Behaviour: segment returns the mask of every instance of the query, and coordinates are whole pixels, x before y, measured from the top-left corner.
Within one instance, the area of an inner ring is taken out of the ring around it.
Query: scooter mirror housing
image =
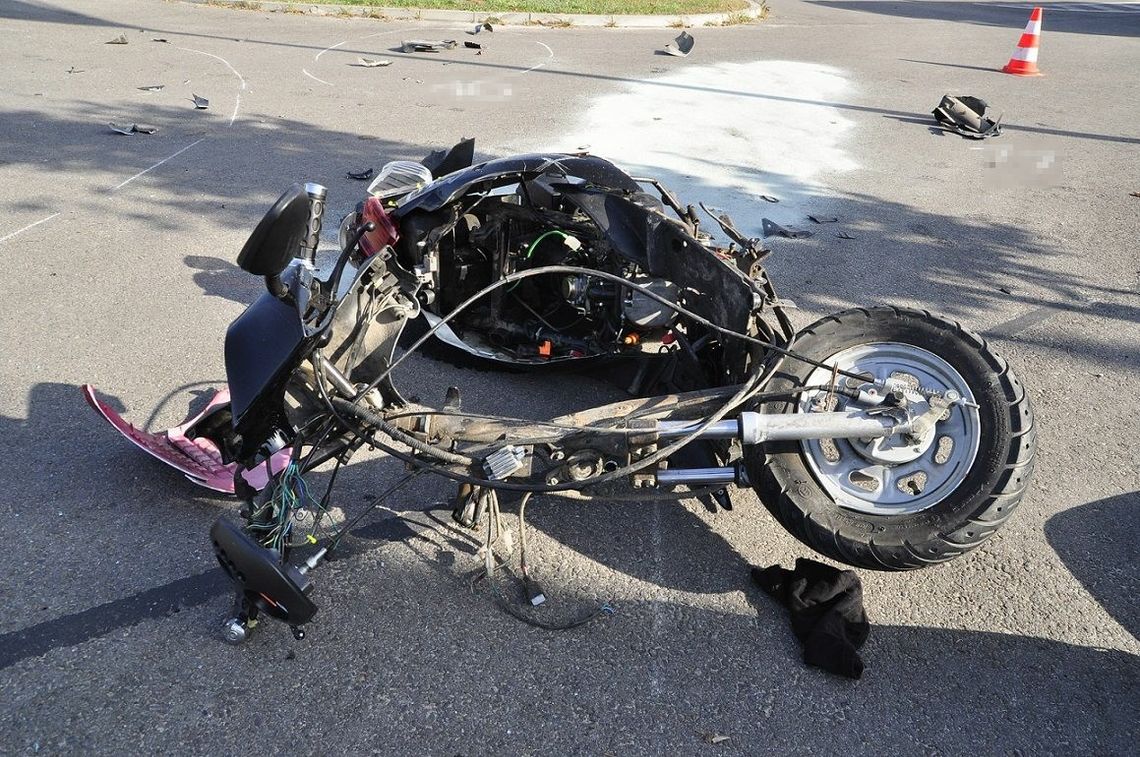
[[[294,183],[274,204],[260,221],[238,255],[237,263],[245,271],[258,276],[277,277],[293,259],[302,255],[302,250],[307,234],[312,201],[304,186]]]

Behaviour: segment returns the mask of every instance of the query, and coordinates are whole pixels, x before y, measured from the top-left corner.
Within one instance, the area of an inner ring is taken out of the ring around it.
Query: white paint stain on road
[[[632,173],[657,177],[691,203],[700,200],[729,212],[744,233],[759,234],[762,215],[782,223],[802,223],[805,214],[819,207],[808,200],[819,193],[828,173],[852,170],[857,167],[844,145],[854,124],[829,105],[850,96],[851,87],[839,69],[808,63],[780,61],[759,61],[687,67],[660,77],[632,83],[618,91],[603,95],[589,103],[580,122],[556,142],[527,147],[568,151],[587,145],[592,153],[611,159]],[[759,195],[777,196],[780,204],[765,203]]]

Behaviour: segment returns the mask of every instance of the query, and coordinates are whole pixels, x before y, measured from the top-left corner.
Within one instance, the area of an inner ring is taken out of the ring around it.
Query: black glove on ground
[[[865,666],[857,651],[866,641],[870,628],[862,603],[862,589],[859,577],[852,570],[842,570],[805,558],[797,558],[794,570],[787,570],[778,565],[751,570],[754,582],[788,609],[793,631],[804,647],[804,662],[836,674],[859,679]]]

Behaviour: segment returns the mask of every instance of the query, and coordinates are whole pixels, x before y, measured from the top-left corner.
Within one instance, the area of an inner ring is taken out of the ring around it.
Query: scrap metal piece
[[[759,198],[767,202],[772,203],[778,203],[779,199],[773,196],[767,195],[759,195]]]
[[[207,109],[209,105],[209,100],[199,96],[193,93],[192,97],[195,109]]]
[[[156,85],[149,85],[143,86],[136,88],[142,91],[154,92],[163,90],[165,85],[160,84]]]
[[[108,125],[111,130],[116,133],[129,136],[133,135],[135,126],[136,125],[132,124],[125,126],[120,126],[112,122],[108,123]]]
[[[791,239],[808,238],[813,236],[812,232],[784,227],[766,218],[762,218],[762,232],[764,237],[776,235]]]
[[[840,231],[837,235],[838,238],[848,240],[852,240],[856,238],[845,231]]]
[[[356,172],[350,171],[346,173],[346,176],[351,179],[363,181],[371,178],[374,173],[374,169],[370,167],[362,171]]]
[[[118,37],[108,41],[104,44],[123,45],[128,44],[128,38],[124,35],[117,36]]]
[[[693,49],[695,41],[691,34],[683,30],[681,34],[676,37],[674,41],[665,45],[664,52],[667,54],[678,57],[687,57]]]
[[[809,215],[808,218],[812,221],[817,224],[833,223],[838,222],[839,219],[837,217]]]
[[[967,138],[980,139],[997,136],[1002,133],[1000,116],[995,120],[986,116],[987,103],[979,98],[968,96],[953,96],[946,94],[932,112],[937,122],[946,129],[953,131]]]
[[[402,50],[405,53],[418,52],[439,52],[455,48],[458,43],[454,40],[406,40],[402,42]]]
[[[386,59],[372,59],[361,57],[358,60],[358,65],[362,67],[372,68],[375,67],[382,67],[391,65],[393,61]]]
[[[66,73],[71,74],[82,73],[86,71],[82,69],[77,69],[73,66],[72,65]]]

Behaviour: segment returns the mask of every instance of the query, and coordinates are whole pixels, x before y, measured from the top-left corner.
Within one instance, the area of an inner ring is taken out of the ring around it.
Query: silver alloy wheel
[[[800,443],[807,465],[826,492],[840,507],[875,515],[904,515],[926,510],[949,496],[965,479],[977,455],[982,430],[973,392],[957,370],[937,355],[919,347],[899,342],[878,342],[847,348],[821,361],[845,371],[872,376],[878,381],[889,380],[937,392],[956,391],[966,402],[953,405],[937,424],[933,436],[916,446],[897,435],[881,441],[865,440],[808,440]],[[828,391],[815,391],[802,394],[797,412],[815,412],[827,401]],[[817,368],[807,377],[806,386],[829,385],[833,375],[829,368]],[[836,393],[831,410],[866,409],[854,401]],[[910,399],[920,399],[918,393],[906,392]]]

